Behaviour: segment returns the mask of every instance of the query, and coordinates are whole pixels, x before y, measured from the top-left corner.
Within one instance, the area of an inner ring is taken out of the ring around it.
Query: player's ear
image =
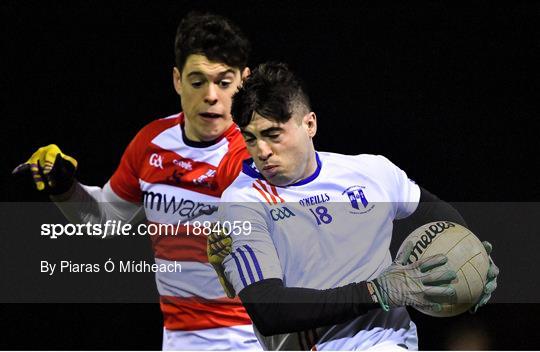
[[[178,95],[180,95],[182,94],[181,83],[181,73],[176,66],[173,69],[173,83],[176,91]]]
[[[249,68],[250,67],[246,67],[242,70],[241,75],[241,80],[239,85],[237,89],[238,90],[242,87],[244,83],[247,78],[251,73],[251,72]]]
[[[249,67],[245,67],[242,72],[241,74],[241,78],[243,82],[251,73],[251,71]]]
[[[317,129],[317,122],[316,115],[314,112],[310,112],[304,116],[303,119],[303,123],[306,129],[306,131],[309,137],[312,138],[315,136]]]

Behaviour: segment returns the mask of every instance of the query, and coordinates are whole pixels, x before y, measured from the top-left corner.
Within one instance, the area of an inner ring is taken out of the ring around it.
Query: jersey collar
[[[190,147],[199,148],[206,148],[210,147],[219,143],[222,139],[231,137],[235,133],[239,133],[239,128],[234,122],[226,131],[225,129],[224,133],[214,140],[210,141],[193,141],[187,138],[184,128],[185,124],[185,114],[181,111],[178,116],[178,120],[181,130],[181,134],[184,144]]]
[[[308,177],[293,184],[288,186],[301,186],[309,183],[316,179],[320,173],[322,165],[321,161],[317,152],[316,153],[315,152],[316,156],[317,167],[313,174]]]

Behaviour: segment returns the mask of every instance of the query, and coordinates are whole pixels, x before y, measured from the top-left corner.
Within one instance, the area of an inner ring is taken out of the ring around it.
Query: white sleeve
[[[418,185],[408,177],[406,173],[385,157],[379,156],[385,160],[387,166],[390,170],[394,179],[390,186],[392,188],[390,191],[392,195],[394,206],[396,211],[395,216],[396,219],[400,219],[410,216],[416,209],[420,199],[420,189]]]
[[[222,223],[227,222],[241,224],[249,224],[251,229],[238,235],[232,234],[233,244],[232,252],[225,258],[223,263],[226,277],[232,284],[237,292],[254,283],[265,279],[274,278],[282,279],[283,275],[276,249],[270,235],[270,231],[264,214],[264,210],[259,203],[221,203],[219,212]]]
[[[51,198],[67,219],[73,223],[104,223],[108,220],[120,220],[124,222],[135,223],[144,220],[144,210],[142,206],[127,201],[116,195],[110,186],[110,181],[102,188],[94,186],[88,186],[75,182],[73,187],[67,195],[51,196]]]

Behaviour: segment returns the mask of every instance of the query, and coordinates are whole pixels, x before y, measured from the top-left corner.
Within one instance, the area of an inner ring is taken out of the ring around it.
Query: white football
[[[445,254],[448,258],[448,263],[451,269],[456,271],[457,277],[452,283],[456,291],[456,302],[452,304],[443,304],[440,312],[424,309],[417,309],[425,314],[438,317],[449,317],[463,313],[475,305],[483,291],[489,266],[489,258],[481,241],[468,229],[458,224],[447,221],[438,221],[425,224],[418,228],[409,235],[399,249],[398,254],[404,249],[404,245],[408,240],[413,242],[414,248],[408,260],[409,263],[437,254]]]

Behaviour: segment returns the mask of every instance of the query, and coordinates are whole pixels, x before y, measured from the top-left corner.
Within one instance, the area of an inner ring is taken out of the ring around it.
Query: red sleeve
[[[139,179],[142,163],[144,162],[147,148],[154,137],[164,130],[178,123],[178,118],[165,119],[155,120],[143,128],[134,138],[130,143],[124,152],[119,165],[117,169],[110,180],[111,187],[116,194],[125,200],[136,203],[140,203],[142,193],[140,189]]]
[[[241,135],[240,134],[230,142],[231,143],[229,152],[224,158],[219,166],[218,175],[218,185],[223,192],[237,177],[242,169],[242,161],[249,158],[250,156],[246,149],[244,141]]]

